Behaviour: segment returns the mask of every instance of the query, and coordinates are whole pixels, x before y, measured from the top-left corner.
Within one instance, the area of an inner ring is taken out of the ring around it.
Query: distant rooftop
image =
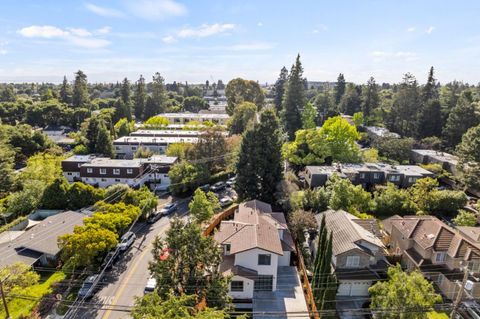
[[[95,158],[95,155],[91,154],[87,155],[74,155],[62,161],[67,162],[85,162],[85,163],[89,162]]]
[[[444,152],[434,150],[418,149],[414,149],[411,151],[424,156],[428,156],[430,157],[438,160],[439,161],[448,162],[456,164],[458,163],[458,157],[454,155]]]
[[[95,159],[88,163],[83,164],[82,167],[129,167],[134,168],[139,167],[143,164],[142,163],[140,159],[120,159],[100,158],[95,158]]]
[[[194,137],[179,137],[169,136],[165,137],[143,136],[125,136],[117,139],[112,143],[137,144],[162,144],[179,143],[183,142],[194,143],[198,143],[198,138]]]
[[[228,119],[231,117],[227,114],[223,113],[195,113],[186,112],[182,113],[163,113],[158,115],[167,118],[195,118],[210,119],[208,118],[215,119],[221,118],[224,119]]]

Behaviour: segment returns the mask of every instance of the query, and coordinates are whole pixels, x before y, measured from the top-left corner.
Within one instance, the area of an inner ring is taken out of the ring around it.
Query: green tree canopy
[[[461,142],[457,148],[457,153],[459,157],[459,167],[462,174],[461,179],[465,186],[475,189],[480,189],[480,125],[478,125],[469,129],[463,136]]]
[[[248,126],[255,118],[257,107],[254,103],[248,102],[243,102],[238,105],[234,110],[233,115],[230,119],[229,124],[229,130],[231,134],[242,134],[246,130]]]
[[[159,129],[161,129],[167,127],[169,124],[169,122],[167,118],[160,116],[157,115],[157,116],[150,117],[144,124],[146,128]]]
[[[215,212],[220,209],[220,205],[218,199],[214,193],[210,192],[208,194],[197,188],[192,199],[188,205],[190,214],[193,217],[194,221],[200,224],[209,221],[213,216]]]
[[[240,78],[236,78],[229,81],[225,89],[225,93],[227,100],[227,105],[226,110],[229,115],[233,115],[235,108],[241,103],[246,102],[250,102],[255,104],[260,111],[263,106],[264,102],[264,95],[262,90],[257,82],[251,80],[247,80]]]
[[[316,127],[317,110],[316,109],[313,105],[312,103],[308,102],[307,103],[304,108],[301,115],[302,121],[302,128],[305,129],[315,129]]]
[[[282,109],[282,118],[284,126],[290,140],[294,140],[296,131],[301,128],[302,124],[300,111],[306,103],[305,92],[305,80],[303,77],[303,68],[300,59],[300,55],[298,55],[294,64],[293,64],[285,86],[285,91],[283,96]]]

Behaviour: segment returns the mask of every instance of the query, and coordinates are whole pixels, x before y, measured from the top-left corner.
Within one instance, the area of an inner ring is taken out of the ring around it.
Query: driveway
[[[291,318],[300,318],[309,319],[308,310],[302,288],[300,283],[300,279],[296,268],[291,266],[280,266],[277,271],[277,290],[274,292],[255,292],[253,299],[253,319],[274,318],[284,319]],[[265,316],[261,314],[265,312]],[[305,317],[301,315],[305,313]],[[289,315],[286,313],[292,313]]]

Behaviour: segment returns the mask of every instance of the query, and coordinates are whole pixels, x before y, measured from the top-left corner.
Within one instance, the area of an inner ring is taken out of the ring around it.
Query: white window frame
[[[87,168],[87,173],[93,173],[93,169],[91,168]]]
[[[373,178],[375,179],[379,179],[380,177],[380,173],[376,172],[377,173],[373,173]]]
[[[137,147],[135,146],[133,146],[131,147],[132,151],[138,150],[137,149]]]
[[[443,251],[441,252],[437,252],[435,257],[435,261],[438,263],[441,263],[446,262],[447,256],[447,252],[443,252]]]
[[[366,175],[364,174],[366,173],[360,173],[359,176],[360,179],[364,179]]]
[[[120,175],[120,169],[116,168],[117,169],[113,169],[113,174],[116,175]]]
[[[244,287],[245,285],[243,280],[232,280],[230,284],[230,291],[233,292],[243,292],[245,288]],[[233,287],[233,282],[243,283],[241,285],[241,289],[235,288],[234,290]]]
[[[133,169],[127,169],[127,174],[133,174]]]
[[[107,171],[106,168],[101,168],[100,167],[99,172],[101,175],[106,175],[107,172],[105,171]]]
[[[347,256],[346,263],[346,267],[349,268],[355,268],[359,267],[360,261],[360,256],[355,256],[356,255],[352,256]]]

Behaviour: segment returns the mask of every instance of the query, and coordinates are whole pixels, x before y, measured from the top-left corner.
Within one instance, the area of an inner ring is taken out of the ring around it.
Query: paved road
[[[177,202],[178,208],[176,213],[169,216],[163,217],[155,223],[151,225],[143,223],[137,224],[134,230],[137,236],[137,239],[128,252],[124,253],[112,269],[107,273],[106,278],[107,284],[104,288],[97,292],[91,301],[100,305],[127,306],[133,306],[135,296],[143,296],[144,287],[150,275],[148,269],[148,263],[152,258],[151,251],[154,239],[158,236],[163,236],[168,228],[170,219],[177,215],[186,218],[188,211],[188,198]],[[125,312],[108,310],[91,310],[80,310],[75,318],[87,318],[110,319],[131,318],[129,312]],[[162,206],[171,201],[169,199],[161,201],[159,205]]]

